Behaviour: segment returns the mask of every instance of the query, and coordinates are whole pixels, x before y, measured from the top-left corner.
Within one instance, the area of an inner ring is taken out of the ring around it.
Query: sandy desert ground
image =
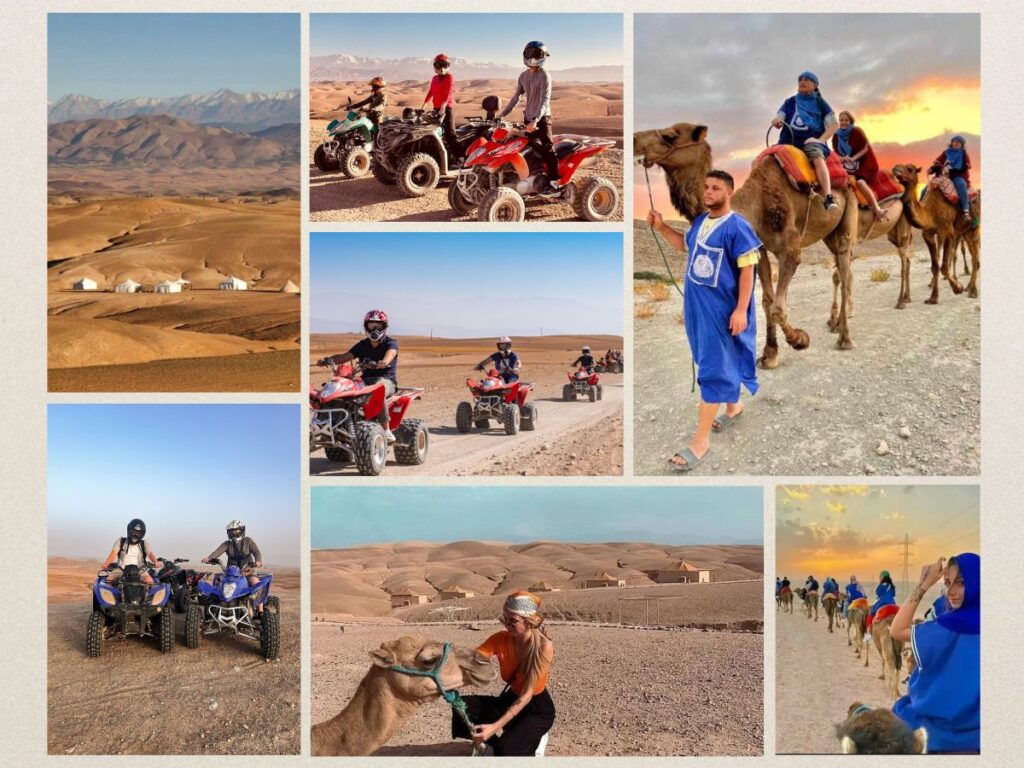
[[[298,205],[296,199],[273,202],[125,197],[49,207],[48,272],[48,370],[50,391],[295,391],[299,386],[300,295],[280,292],[285,283],[300,283]],[[183,277],[193,285],[179,294],[113,293],[113,287],[128,277],[146,286]],[[249,282],[250,291],[217,291],[217,284],[231,274]],[[73,291],[72,283],[83,276],[97,281],[101,291]]]
[[[755,398],[745,396],[746,414],[727,434],[713,436],[711,453],[692,475],[977,475],[980,465],[980,302],[965,295],[954,296],[945,283],[940,286],[940,304],[924,305],[931,276],[927,247],[915,232],[911,270],[911,304],[904,310],[894,309],[899,289],[899,260],[895,248],[885,238],[858,244],[854,266],[854,315],[849,324],[856,349],[840,352],[825,324],[832,301],[831,254],[820,244],[806,249],[788,295],[791,321],[811,334],[810,348],[797,352],[781,342],[778,369],[757,371],[761,389]],[[697,394],[691,394],[690,353],[681,324],[681,299],[670,285],[660,301],[652,299],[654,281],[643,279],[634,281],[635,334],[645,342],[636,349],[634,403],[635,473],[645,475],[670,473],[666,462],[686,441],[695,421]],[[634,222],[634,273],[665,275],[665,268],[646,223]],[[764,321],[757,288],[758,355],[764,344]],[[666,248],[675,277],[683,275],[684,259]]]
[[[536,385],[528,401],[538,405],[537,430],[510,437],[497,429],[463,435],[455,430],[455,410],[459,401],[470,398],[465,379],[480,377],[471,368],[494,349],[493,339],[432,339],[400,336],[399,384],[426,388],[424,396],[413,404],[410,415],[428,422],[431,443],[426,464],[420,467],[401,467],[390,461],[384,476],[413,475],[621,475],[623,464],[623,434],[622,429],[623,375],[602,374],[603,400],[593,403],[581,398],[576,403],[561,400],[561,386],[568,381],[569,364],[578,357],[582,344],[589,344],[599,357],[609,348],[622,348],[622,337],[592,336],[515,337],[515,349],[522,359],[523,379]],[[314,365],[317,359],[349,349],[360,337],[350,334],[312,334],[310,341],[310,381],[315,387],[330,379],[329,370]],[[320,449],[310,458],[310,472],[319,475],[354,475],[355,467],[329,462]]]
[[[359,101],[366,96],[366,84],[361,82],[313,82],[310,91],[310,123],[308,164],[310,175],[310,221],[475,221],[475,216],[460,217],[449,207],[445,184],[420,199],[406,198],[393,187],[384,186],[371,177],[349,180],[340,173],[323,173],[312,164],[313,151],[323,139],[326,126],[344,107],[347,96]],[[578,134],[616,140],[616,147],[595,157],[594,162],[580,173],[606,177],[619,189],[620,205],[613,220],[622,221],[623,160],[622,141],[623,88],[621,83],[556,83],[551,91],[555,133]],[[459,123],[472,116],[482,116],[481,100],[494,93],[506,101],[516,89],[514,80],[480,79],[457,82],[455,115]],[[420,108],[428,82],[403,81],[390,84],[387,114],[400,115],[404,107]],[[527,206],[527,221],[572,220],[576,216],[570,206],[532,201]],[[508,118],[520,119],[521,103]]]
[[[177,643],[171,653],[161,655],[152,641],[126,637],[107,643],[102,657],[93,660],[85,656],[85,627],[91,608],[89,591],[99,563],[67,558],[50,558],[48,578],[48,640],[47,649],[48,753],[53,755],[80,754],[297,754],[300,747],[300,607],[299,570],[275,568],[273,590],[281,597],[281,659],[269,663],[260,657],[256,643],[220,636],[206,637],[198,650],[184,647],[182,614],[176,615]]]

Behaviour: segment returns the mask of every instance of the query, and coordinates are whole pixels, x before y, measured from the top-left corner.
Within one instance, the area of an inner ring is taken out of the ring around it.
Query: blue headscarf
[[[798,79],[806,79],[812,81],[815,85],[816,89],[819,85],[819,80],[817,76],[811,71],[808,70],[803,72],[798,75]]]
[[[964,596],[962,604],[959,608],[949,610],[936,618],[939,624],[950,631],[962,634],[975,635],[980,634],[980,557],[973,553],[962,553],[954,558],[964,585]]]
[[[950,141],[950,145],[945,151],[945,157],[947,165],[953,170],[964,170],[964,155],[966,144],[964,137],[961,135],[954,135]],[[961,146],[958,150],[951,146],[954,141],[958,141]]]
[[[835,135],[837,139],[838,148],[841,155],[847,157],[851,156],[853,153],[852,147],[849,142],[850,137],[854,128],[853,123],[846,129],[840,128],[836,131]]]

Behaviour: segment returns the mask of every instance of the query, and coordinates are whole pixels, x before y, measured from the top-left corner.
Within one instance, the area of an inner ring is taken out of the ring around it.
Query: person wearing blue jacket
[[[823,204],[826,210],[838,207],[831,192],[830,175],[825,161],[830,153],[829,142],[840,126],[833,110],[820,94],[818,77],[812,71],[804,71],[798,77],[797,93],[785,100],[772,121],[773,127],[782,128],[778,143],[792,145],[801,148],[812,164],[823,195]]]

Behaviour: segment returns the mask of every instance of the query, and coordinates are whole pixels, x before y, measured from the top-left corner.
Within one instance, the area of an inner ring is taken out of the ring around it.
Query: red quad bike
[[[563,400],[570,401],[575,401],[578,395],[587,395],[592,403],[603,398],[603,388],[600,383],[600,376],[597,372],[589,373],[584,367],[580,367],[577,371],[568,373],[569,383],[565,384],[562,392]]]
[[[519,222],[526,218],[526,196],[570,204],[581,219],[593,222],[606,221],[616,212],[619,194],[611,182],[599,176],[588,176],[578,182],[573,180],[574,174],[594,156],[614,146],[614,141],[571,134],[555,135],[553,139],[560,175],[558,180],[562,186],[559,193],[540,196],[540,191],[546,187],[546,171],[538,154],[530,145],[522,124],[499,125],[489,134],[481,136],[468,147],[464,162],[448,192],[449,205],[461,215],[468,215],[475,207],[478,220],[486,222]]]
[[[395,461],[402,465],[421,465],[425,460],[429,445],[428,430],[423,420],[405,418],[409,406],[425,392],[423,388],[399,387],[393,395],[385,401],[383,383],[364,385],[357,366],[347,363],[338,366],[331,363],[332,377],[318,389],[311,387],[309,396],[311,409],[309,444],[310,452],[323,447],[328,460],[339,462],[354,462],[360,475],[380,475],[386,465],[388,448],[385,432],[377,420],[382,408],[387,408],[390,428],[395,435],[394,452]]]
[[[527,431],[534,431],[537,418],[537,410],[535,406],[525,402],[534,385],[532,382],[515,381],[505,384],[497,370],[491,369],[487,376],[479,381],[469,377],[466,382],[473,396],[473,402],[461,401],[456,409],[456,429],[463,434],[470,432],[473,425],[482,430],[490,428],[490,419],[494,419],[503,425],[507,435],[516,435],[520,429]]]

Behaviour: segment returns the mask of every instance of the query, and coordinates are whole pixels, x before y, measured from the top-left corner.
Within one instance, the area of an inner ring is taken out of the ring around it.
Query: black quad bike
[[[182,568],[180,564],[190,562],[186,558],[177,558],[170,560],[159,558],[164,565],[157,573],[156,578],[162,583],[170,585],[172,592],[170,600],[176,613],[184,613],[188,605],[196,600],[198,596],[197,582],[205,575],[193,569]]]

